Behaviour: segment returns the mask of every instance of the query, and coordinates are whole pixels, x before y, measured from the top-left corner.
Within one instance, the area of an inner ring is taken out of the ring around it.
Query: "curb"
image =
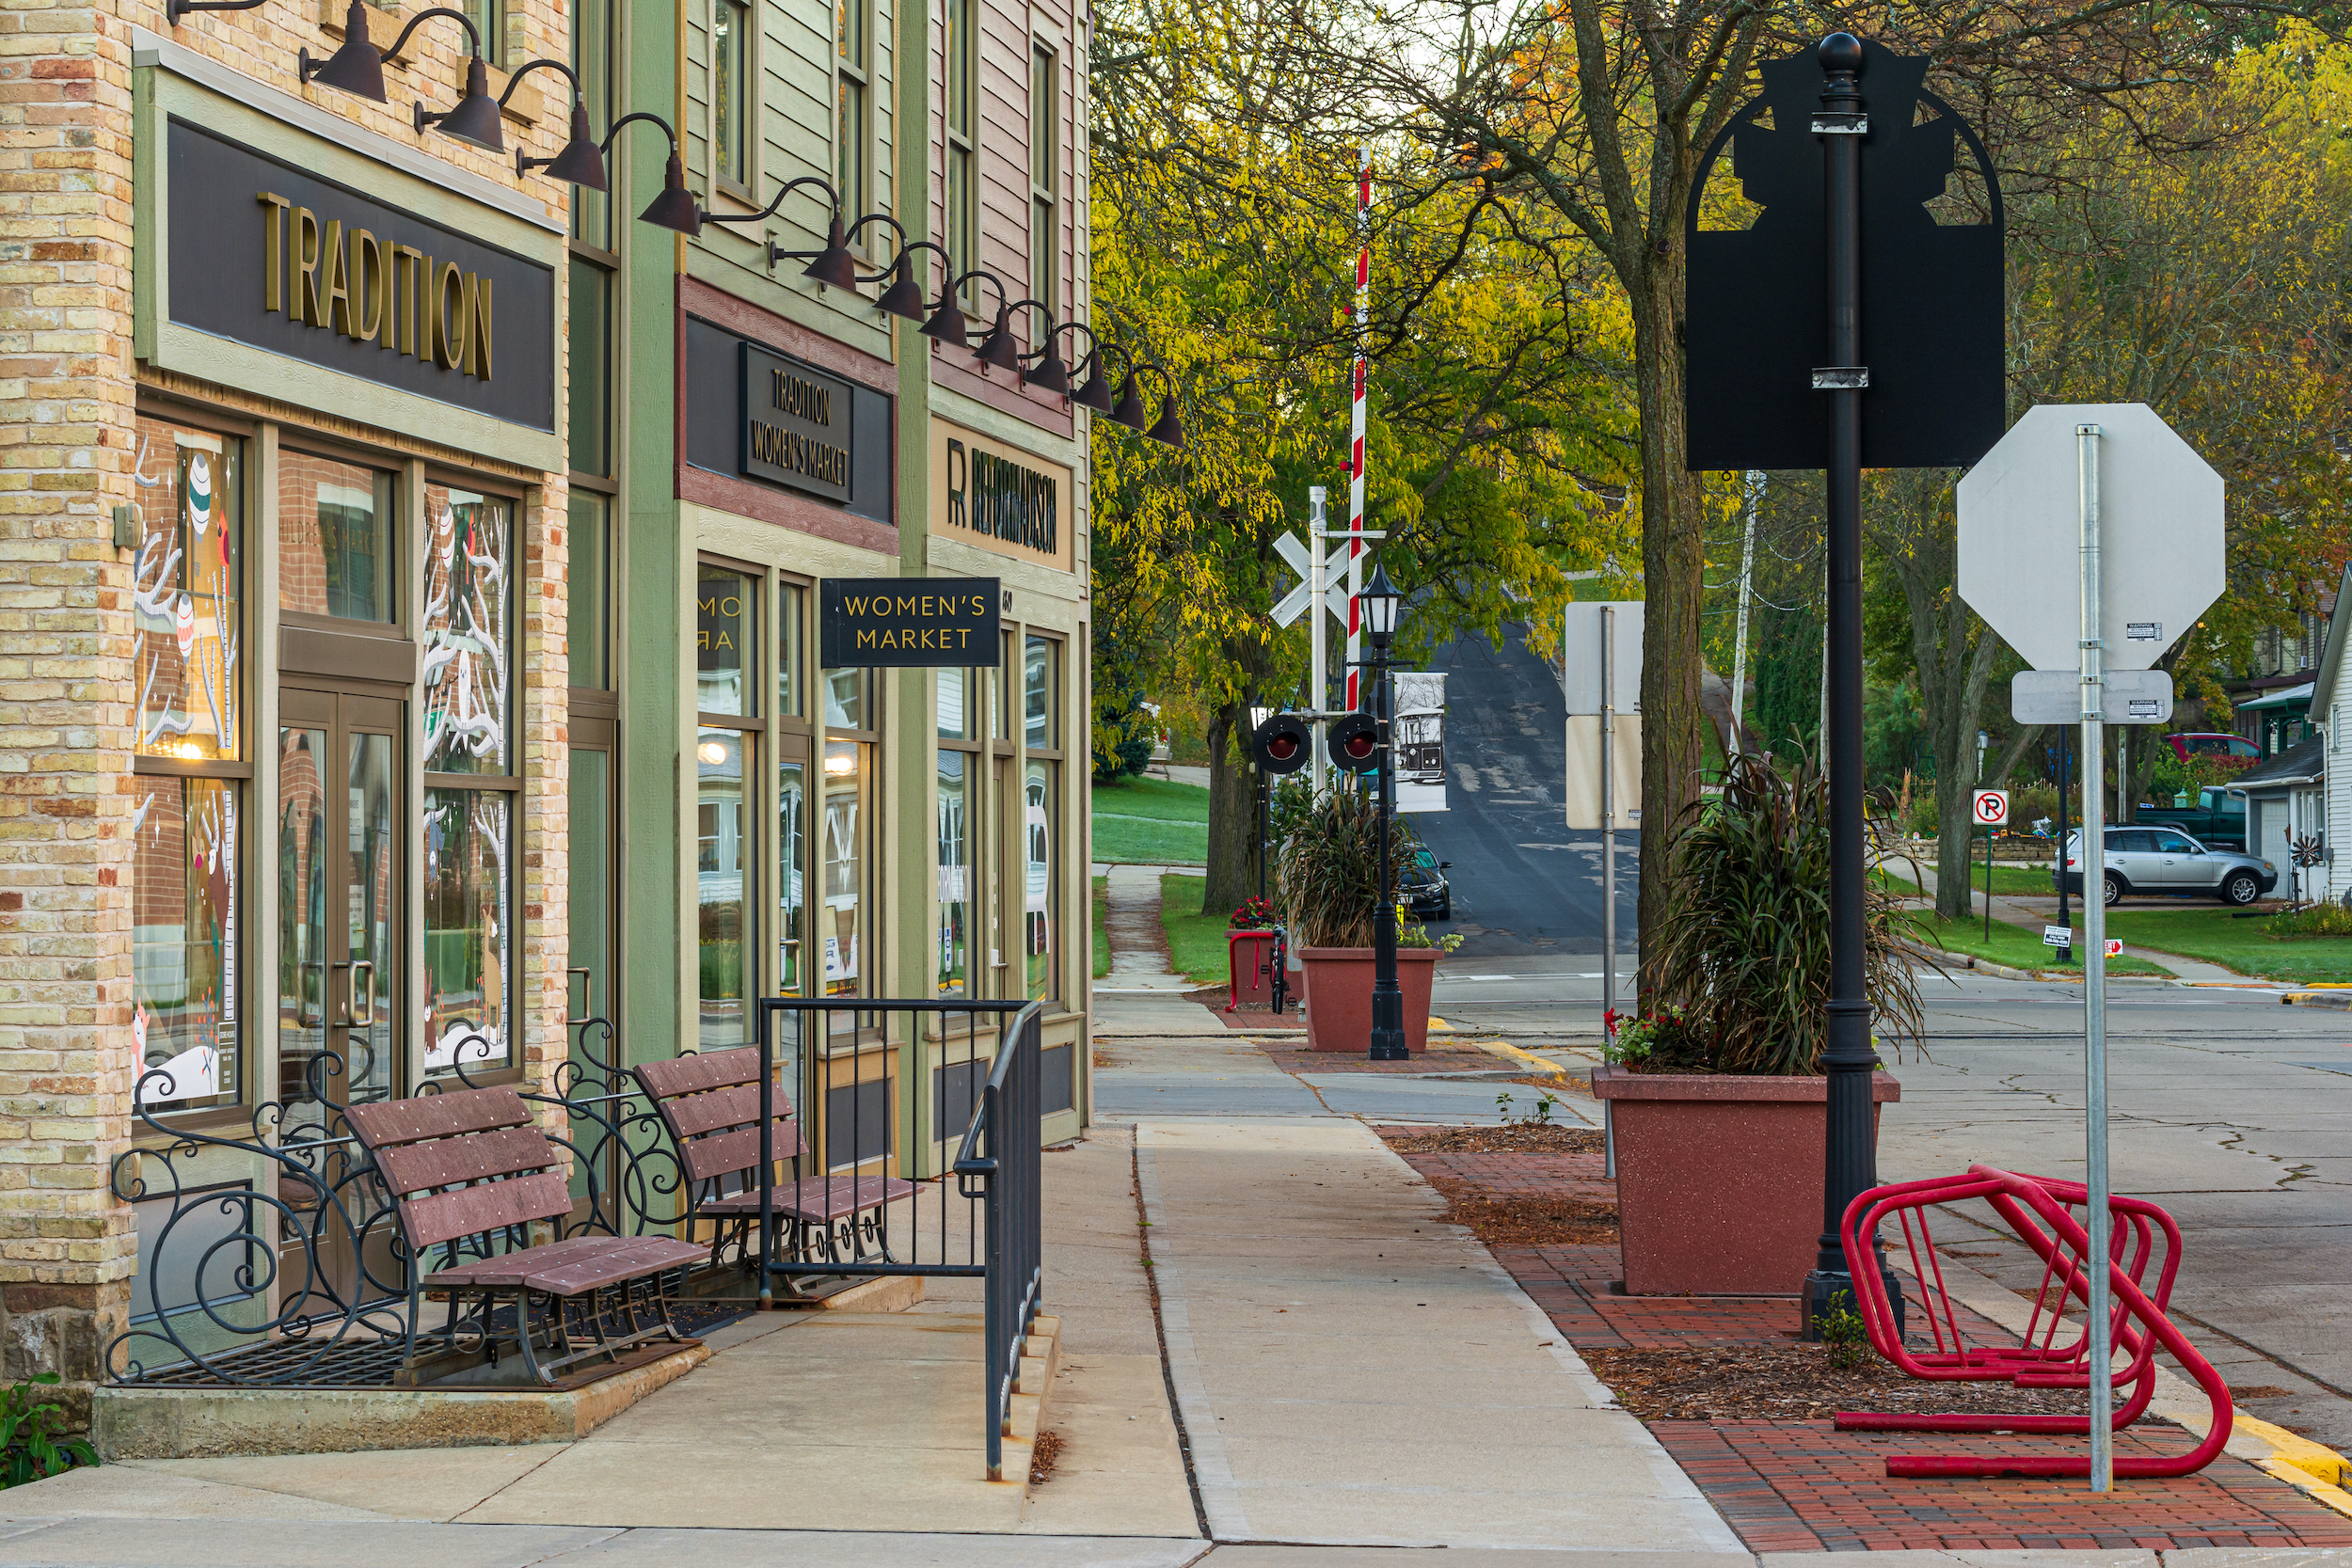
[[[2325,991],[2296,990],[2282,992],[2280,997],[2282,1006],[2295,1006],[2340,1010],[2352,1010],[2352,993],[2332,990]]]

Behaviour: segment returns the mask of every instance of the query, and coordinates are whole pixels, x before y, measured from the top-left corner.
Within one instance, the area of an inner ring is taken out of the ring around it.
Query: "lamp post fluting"
[[[1394,812],[1394,745],[1391,658],[1401,597],[1378,563],[1359,597],[1369,648],[1372,681],[1365,688],[1378,725],[1377,838],[1379,907],[1374,927],[1375,968],[1368,1056],[1375,1061],[1409,1061],[1402,995],[1397,968],[1395,902],[1391,845],[1391,824]]]

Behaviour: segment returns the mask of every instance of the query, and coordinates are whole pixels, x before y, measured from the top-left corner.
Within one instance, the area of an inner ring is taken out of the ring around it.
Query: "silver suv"
[[[2158,825],[2108,827],[2105,838],[2105,904],[2113,905],[2126,895],[2214,896],[2230,905],[2248,906],[2275,888],[2280,875],[2270,862],[2241,852],[2210,848],[2177,829]],[[2054,884],[2066,893],[2083,892],[2079,832],[2072,832],[2066,840],[2064,870],[2054,872]]]

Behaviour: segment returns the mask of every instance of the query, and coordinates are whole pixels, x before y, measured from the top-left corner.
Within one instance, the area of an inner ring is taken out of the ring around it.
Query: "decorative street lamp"
[[[1379,910],[1375,925],[1375,976],[1368,1056],[1373,1061],[1409,1061],[1405,1027],[1404,1003],[1397,974],[1395,902],[1391,850],[1394,766],[1390,655],[1398,623],[1402,596],[1387,578],[1384,567],[1375,562],[1373,576],[1358,597],[1370,647],[1371,680],[1366,689],[1375,705],[1379,752],[1377,811],[1377,835]]]

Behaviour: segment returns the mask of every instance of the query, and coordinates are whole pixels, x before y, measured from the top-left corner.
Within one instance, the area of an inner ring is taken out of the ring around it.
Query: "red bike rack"
[[[1259,951],[1249,961],[1249,995],[1254,1001],[1263,991],[1271,999],[1274,957],[1279,931],[1271,927],[1259,927],[1229,930],[1229,1004],[1225,1010],[1230,1013],[1238,1010],[1242,996],[1241,978],[1245,972],[1241,949],[1244,943],[1262,943]]]
[[[1909,1375],[1926,1381],[2007,1382],[2017,1387],[2089,1387],[2089,1323],[2065,1316],[2070,1304],[2090,1302],[2087,1228],[2075,1212],[2087,1208],[2088,1190],[2079,1183],[1975,1165],[1966,1175],[1884,1185],[1858,1196],[1843,1216],[1842,1239],[1860,1313],[1874,1350]],[[2204,1440],[2183,1456],[2116,1456],[2116,1477],[2168,1478],[2195,1473],[2221,1453],[2233,1425],[2233,1407],[2224,1381],[2165,1315],[2182,1253],[2180,1229],[2166,1211],[2143,1200],[2112,1196],[2109,1273],[2112,1345],[2130,1359],[2112,1380],[2130,1394],[2112,1411],[2112,1427],[2120,1430],[2145,1412],[2154,1393],[2156,1350],[2171,1354],[2212,1402],[2213,1421]],[[1931,1205],[1982,1198],[2043,1261],[2043,1275],[2026,1328],[2013,1341],[1970,1345],[1944,1278],[1927,1212]],[[1836,1416],[1837,1429],[1854,1431],[2089,1434],[2090,1418],[2054,1415],[1901,1415],[1848,1412]],[[1889,1477],[2084,1476],[2090,1472],[2089,1456],[2041,1455],[2013,1457],[1897,1455],[1885,1462]],[[1891,1219],[1899,1226],[1934,1349],[1916,1353],[1901,1343],[1874,1243],[1880,1225]],[[2145,1284],[2152,1262],[2158,1269],[2153,1293]]]

